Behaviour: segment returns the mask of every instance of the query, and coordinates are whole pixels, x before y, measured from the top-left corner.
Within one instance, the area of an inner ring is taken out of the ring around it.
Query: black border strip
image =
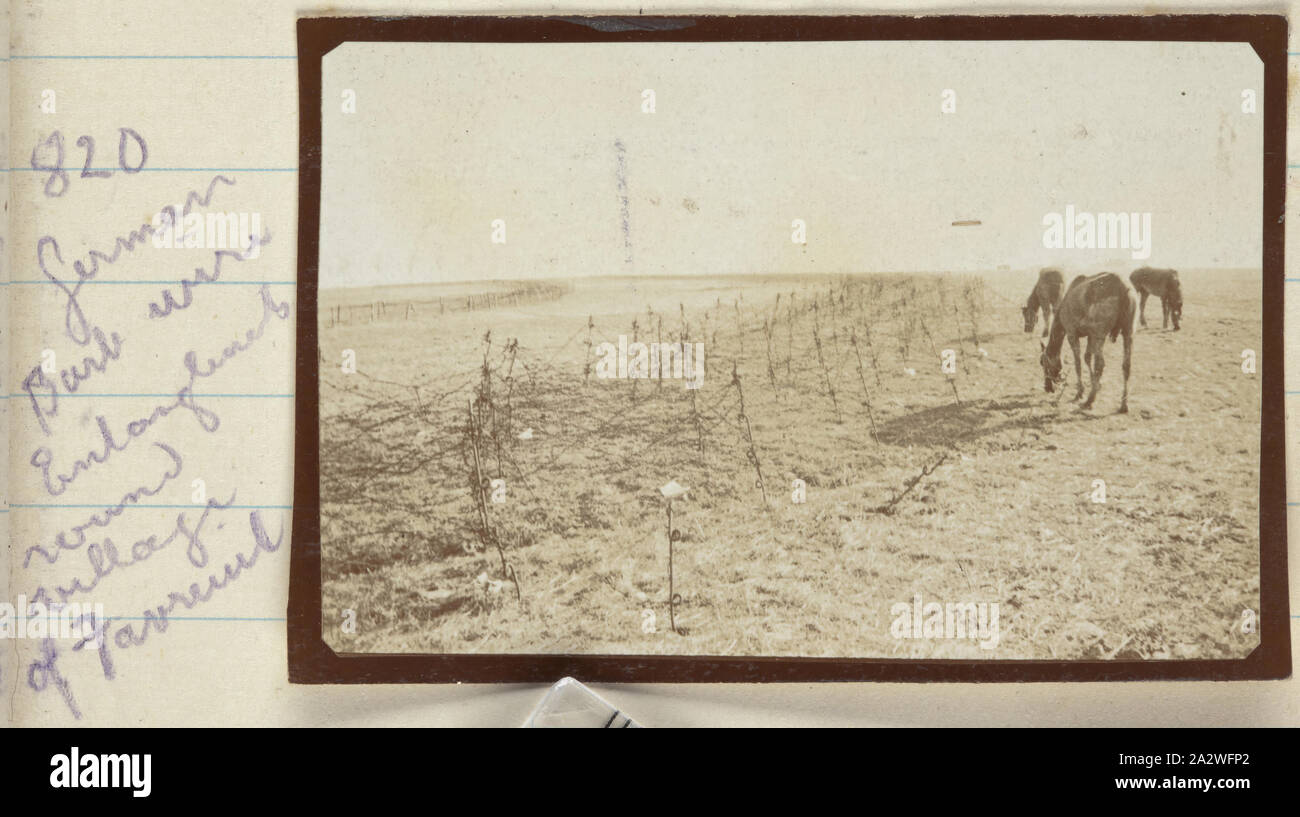
[[[1291,658],[1286,529],[1283,334],[1283,219],[1286,170],[1286,18],[1268,15],[1028,16],[1000,17],[952,16],[921,17],[871,16],[544,17],[319,18],[298,20],[300,138],[295,490],[288,613],[289,681],[296,683],[552,682],[565,675],[593,682],[1018,681],[1185,680],[1281,679],[1290,676]],[[317,280],[319,254],[322,57],[347,41],[436,42],[661,42],[905,40],[1073,40],[1249,42],[1264,64],[1263,243],[1263,330],[1260,489],[1261,645],[1240,660],[1117,662],[982,661],[581,655],[338,655],[322,640],[319,508]]]

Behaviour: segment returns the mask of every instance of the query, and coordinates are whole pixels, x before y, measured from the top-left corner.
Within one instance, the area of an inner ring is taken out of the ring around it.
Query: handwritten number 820
[[[69,185],[68,173],[64,170],[65,148],[63,135],[58,131],[54,131],[34,148],[31,158],[31,169],[50,173],[45,180],[43,188],[46,196],[57,198],[66,193]],[[132,128],[119,128],[118,167],[127,174],[138,173],[145,165],[149,156],[146,141]],[[92,169],[95,146],[94,137],[83,135],[77,139],[77,146],[85,150],[85,160],[79,178],[105,178],[112,175],[112,171]],[[127,159],[129,141],[134,141],[138,147],[139,161],[132,166]],[[54,157],[49,161],[51,152]]]

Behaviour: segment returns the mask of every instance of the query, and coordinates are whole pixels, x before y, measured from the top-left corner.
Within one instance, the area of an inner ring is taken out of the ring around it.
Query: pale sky
[[[681,43],[589,44],[347,43],[324,58],[321,287],[543,277],[966,270],[1057,265],[1073,270],[1124,259],[1118,266],[1255,267],[1261,265],[1263,68],[1250,46],[1238,43],[1107,43],[1045,42]],[[1151,212],[1151,258],[1132,262],[1128,250],[1045,249],[1043,217],[1068,205],[1081,212]],[[792,220],[807,223],[807,244],[791,243]],[[491,243],[493,219],[506,221],[506,244]],[[340,111],[344,88],[356,93],[356,114]],[[1244,89],[1256,92],[1257,113],[1242,112]],[[945,88],[956,94],[956,113],[940,111]],[[644,89],[655,91],[655,113],[641,112]],[[978,227],[952,227],[960,219],[981,219]]]

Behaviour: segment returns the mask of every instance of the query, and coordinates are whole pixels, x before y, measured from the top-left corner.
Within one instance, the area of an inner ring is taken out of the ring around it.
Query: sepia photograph
[[[1260,646],[1264,299],[1264,64],[1249,42],[926,39],[905,40],[656,42],[343,42],[321,57],[317,306],[320,637],[336,654],[692,656],[743,658],[1097,662],[1242,661]]]

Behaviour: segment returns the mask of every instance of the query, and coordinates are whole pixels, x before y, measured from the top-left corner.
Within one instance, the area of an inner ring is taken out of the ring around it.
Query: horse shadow
[[[886,421],[878,426],[876,437],[881,444],[904,447],[967,443],[1007,431],[1040,430],[1065,423],[1100,419],[1104,415],[1091,411],[1062,411],[1060,401],[1028,399],[1022,395],[1009,398],[972,400],[921,409]]]

